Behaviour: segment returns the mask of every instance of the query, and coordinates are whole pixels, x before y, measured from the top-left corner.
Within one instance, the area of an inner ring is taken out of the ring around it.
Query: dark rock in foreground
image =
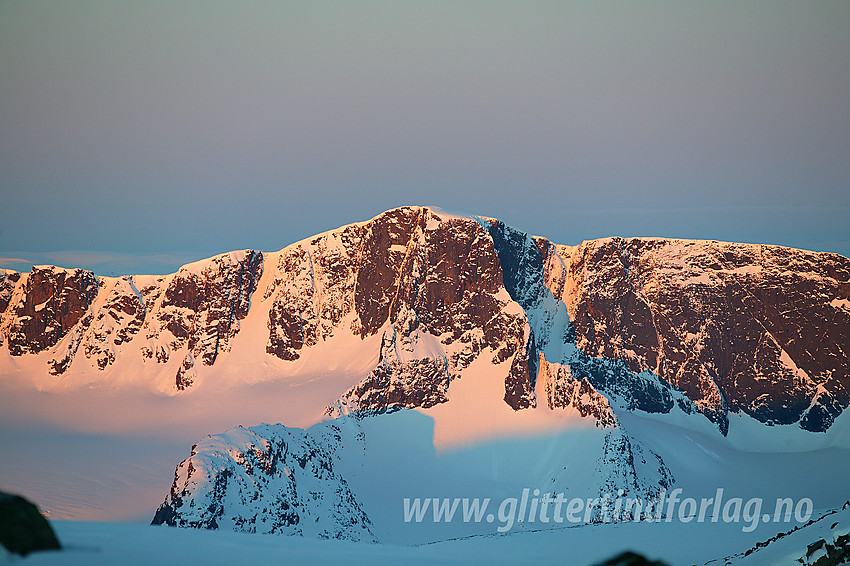
[[[22,497],[0,492],[0,542],[8,551],[25,556],[32,552],[42,550],[57,550],[61,548],[60,544],[47,520],[41,514],[36,506]]]
[[[597,566],[666,566],[666,563],[659,561],[651,561],[642,556],[633,552],[627,551],[619,555],[596,565]]]

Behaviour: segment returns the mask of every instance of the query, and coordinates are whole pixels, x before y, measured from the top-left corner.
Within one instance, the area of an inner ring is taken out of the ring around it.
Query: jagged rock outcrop
[[[30,273],[17,278],[15,273],[5,275],[2,296],[7,296],[2,326],[9,352],[15,356],[39,353],[55,345],[78,324],[85,328],[91,323],[90,307],[100,288],[100,282],[92,272],[80,269],[71,270],[50,266],[35,266]],[[10,295],[8,289],[10,281],[18,284]]]
[[[169,495],[154,516],[151,524],[210,529],[224,529],[244,532],[281,534],[362,541],[375,541],[371,523],[344,479],[336,470],[340,440],[340,428],[330,423],[317,432],[274,425],[261,425],[249,428],[238,427],[219,435],[210,436],[193,446],[191,456],[178,465]]]
[[[835,566],[850,563],[850,534],[839,535],[834,541],[828,541],[824,539],[820,539],[808,545],[805,556],[800,558],[800,562],[805,566]]]
[[[494,219],[481,219],[492,239],[499,258],[503,274],[503,283],[510,296],[523,308],[524,312],[533,317],[532,311],[539,311],[545,294],[543,262],[535,241],[526,234],[513,229]],[[537,401],[534,393],[538,370],[537,364],[538,350],[537,336],[541,335],[541,327],[528,329],[518,347],[518,353],[513,362],[505,382],[505,402],[515,410],[536,407]]]
[[[206,261],[185,266],[170,278],[159,295],[153,300],[150,315],[145,318],[144,333],[147,342],[142,348],[142,357],[164,363],[176,354],[181,357],[175,383],[178,390],[188,388],[193,382],[195,364],[199,361],[207,366],[213,365],[219,354],[230,350],[230,341],[239,329],[239,321],[247,316],[252,296],[263,270],[263,256],[261,252],[248,250],[217,256]]]
[[[567,247],[518,231],[495,219],[457,216],[422,207],[404,207],[298,242],[276,253],[235,252],[186,266],[173,275],[99,278],[83,270],[41,267],[28,274],[0,272],[0,345],[13,357],[37,356],[45,371],[69,379],[92,369],[107,374],[122,361],[146,378],[161,376],[176,391],[187,389],[232,348],[233,339],[249,312],[263,325],[261,339],[240,343],[241,372],[273,363],[301,361],[310,350],[339,337],[382,345],[358,384],[343,392],[329,412],[429,406],[447,401],[450,384],[483,356],[505,382],[504,402],[517,411],[566,402],[567,388],[544,401],[538,398],[538,380],[545,374],[540,355],[579,382],[582,393],[604,395],[613,409],[664,413],[679,409],[704,414],[725,434],[731,413],[742,413],[768,425],[795,424],[810,432],[826,431],[850,403],[850,260],[841,256],[772,246],[647,238],[606,238]]]
[[[568,264],[558,253],[556,247],[544,238],[529,236],[493,219],[481,219],[493,236],[505,274],[506,286],[511,295],[523,308],[528,320],[527,335],[523,348],[523,354],[530,357],[528,363],[520,367],[518,372],[512,371],[506,382],[506,401],[514,408],[536,407],[535,392],[541,369],[537,363],[538,353],[543,353],[548,361],[569,369],[570,374],[579,380],[584,380],[616,406],[629,411],[639,410],[652,413],[668,413],[676,406],[688,414],[696,410],[690,400],[668,382],[649,370],[635,373],[621,359],[589,356],[577,345],[576,330],[563,295],[569,284]],[[509,402],[511,391],[517,392],[512,397],[527,400],[518,406]]]
[[[597,475],[604,479],[600,491],[600,497],[613,499],[622,498],[640,499],[644,504],[643,513],[647,511],[647,505],[659,498],[660,494],[669,489],[676,480],[659,455],[645,447],[621,429],[615,429],[605,434],[603,446],[603,454],[597,464]],[[633,520],[637,510],[624,508],[611,510],[609,516],[613,520]]]
[[[362,411],[384,411],[389,409],[410,408],[428,408],[448,401],[447,393],[450,379],[447,372],[445,363],[431,358],[423,358],[406,362],[395,361],[382,363],[357,385],[341,395],[339,399],[326,409],[325,415],[334,418],[339,416]]]
[[[140,292],[136,288],[132,277],[121,277],[110,287],[105,301],[94,317],[91,327],[84,340],[83,351],[86,357],[94,360],[99,369],[103,369],[114,362],[120,346],[130,341],[140,330],[146,316],[146,306]]]
[[[616,416],[610,406],[607,398],[598,392],[594,386],[585,378],[577,379],[573,376],[569,365],[564,365],[547,362],[541,351],[539,361],[540,374],[537,379],[542,381],[546,394],[547,406],[551,409],[574,407],[582,417],[590,416],[594,418],[597,426],[608,428],[617,426],[618,422]]]
[[[231,338],[238,332],[240,320],[248,314],[251,297],[263,272],[263,254],[249,250],[226,254],[185,266],[172,276],[103,278],[81,269],[71,270],[49,266],[35,268],[28,275],[4,270],[0,285],[0,344],[7,343],[9,354],[17,357],[51,351],[46,367],[53,376],[66,373],[80,350],[96,369],[104,370],[130,351],[141,352],[141,359],[164,364],[178,356],[174,381],[176,389],[184,389],[191,384],[196,359],[208,366],[214,363],[219,353],[229,351]],[[123,347],[133,341],[132,348]]]
[[[527,332],[524,312],[513,305],[509,293],[505,293],[499,257],[486,230],[475,219],[454,217],[425,208],[406,207],[383,213],[368,223],[353,225],[286,248],[280,256],[275,279],[264,295],[273,302],[269,312],[270,336],[266,351],[284,360],[297,360],[302,350],[339,332],[352,332],[361,338],[383,332],[380,364],[353,389],[344,393],[329,413],[346,412],[353,407],[374,410],[396,407],[427,407],[446,400],[447,384],[485,350],[494,364],[504,364],[511,374],[528,372],[528,358],[525,348]]]
[[[4,312],[8,306],[17,282],[20,280],[21,274],[13,270],[0,269],[0,313]],[[0,333],[0,340],[2,340],[2,336]]]
[[[305,430],[277,424],[234,429],[206,438],[193,447],[191,456],[178,465],[170,491],[154,516],[153,523],[182,527],[372,541],[399,527],[418,530],[418,523],[442,520],[429,513],[399,525],[400,497],[422,497],[436,505],[439,498],[480,482],[510,497],[531,484],[574,496],[598,498],[585,520],[593,522],[631,520],[636,508],[612,508],[603,515],[603,502],[620,497],[640,500],[640,508],[648,510],[675,481],[659,456],[622,428],[591,429],[569,450],[558,450],[548,441],[542,444],[544,465],[522,466],[513,440],[491,442],[487,448],[487,465],[482,468],[472,465],[480,448],[472,447],[449,458],[433,450],[411,451],[411,447],[424,447],[431,442],[433,421],[421,413],[392,410],[360,412],[321,422]],[[461,532],[488,532],[487,521],[459,525]],[[525,474],[515,475],[518,464],[527,470]],[[479,408],[468,406],[473,415]]]
[[[266,346],[266,352],[286,361],[299,359],[301,350],[315,345],[318,341],[330,338],[345,316],[349,315],[353,308],[353,295],[356,279],[357,258],[362,227],[357,224],[315,238],[308,243],[301,242],[284,249],[281,253],[274,271],[274,279],[264,292],[263,301],[272,300],[268,318],[269,337]]]
[[[728,430],[728,412],[743,413],[769,425],[797,423],[807,431],[824,431],[850,403],[850,358],[841,346],[850,340],[850,260],[835,254],[818,253],[771,246],[643,238],[594,240],[575,247],[554,245],[544,238],[528,236],[489,218],[487,226],[499,252],[507,289],[528,315],[532,331],[526,348],[546,351],[549,360],[568,365],[574,375],[584,377],[604,395],[621,397],[626,408],[665,413],[677,405],[686,412],[697,410],[716,423],[724,435]],[[512,381],[529,398],[535,383],[533,371]],[[820,335],[830,346],[819,346]]]
[[[840,507],[818,512],[817,516],[797,525],[786,531],[779,532],[739,553],[708,562],[739,565],[777,563],[801,564],[805,566],[833,566],[850,562],[850,500]]]

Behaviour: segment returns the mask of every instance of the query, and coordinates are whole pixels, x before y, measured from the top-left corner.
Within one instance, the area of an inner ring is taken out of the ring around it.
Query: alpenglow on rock
[[[404,207],[293,244],[278,252],[239,251],[191,264],[168,276],[99,277],[88,271],[41,266],[28,273],[0,270],[0,379],[25,378],[45,389],[131,379],[166,394],[190,394],[197,385],[235,375],[267,376],[290,372],[324,344],[340,339],[363,344],[361,381],[328,401],[327,414],[434,406],[447,402],[450,383],[463,378],[474,364],[485,364],[504,381],[504,402],[516,412],[542,406],[554,409],[573,408],[605,427],[614,423],[612,409],[664,413],[676,410],[702,414],[726,434],[731,414],[743,414],[768,425],[793,425],[812,432],[826,431],[850,403],[850,260],[840,255],[761,245],[651,238],[607,238],[565,247],[511,228],[494,219],[453,215],[425,207]],[[342,364],[323,353],[329,371]]]

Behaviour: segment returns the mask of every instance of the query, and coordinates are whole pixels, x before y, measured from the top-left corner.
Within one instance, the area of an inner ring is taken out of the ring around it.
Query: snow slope
[[[411,547],[330,540],[299,539],[269,535],[183,529],[129,524],[54,521],[53,525],[65,547],[65,551],[35,553],[22,560],[13,558],[11,563],[34,565],[85,565],[177,563],[231,564],[238,561],[243,563],[378,564],[462,564],[467,565],[554,564],[568,563],[574,566],[592,566],[626,550],[636,551],[651,559],[662,560],[669,564],[768,566],[800,565],[799,559],[807,555],[807,546],[820,540],[834,540],[849,529],[848,510],[828,514],[821,520],[745,556],[746,551],[776,535],[759,530],[743,534],[736,526],[723,524],[631,523],[612,525],[591,525],[563,529],[471,538]],[[732,548],[737,552],[726,555],[719,549]],[[687,545],[669,544],[674,540],[687,540]]]
[[[404,498],[480,497],[500,501],[535,489],[591,498],[618,491],[650,500],[665,489],[679,487],[691,497],[710,497],[718,487],[741,497],[811,497],[817,510],[834,508],[850,498],[843,475],[850,455],[848,367],[850,263],[846,258],[778,247],[651,239],[603,239],[568,248],[519,232],[493,219],[448,215],[432,208],[406,207],[298,242],[276,253],[235,252],[188,265],[173,275],[99,278],[87,272],[43,266],[29,274],[0,273],[0,451],[15,456],[0,461],[0,486],[37,500],[54,518],[149,521],[166,497],[165,523],[226,528],[416,544],[493,534],[498,523],[404,522],[401,517]],[[644,525],[602,525],[611,536],[640,532]],[[508,539],[536,540],[525,523]],[[275,521],[282,506],[296,510],[287,525]],[[279,453],[274,467],[260,465]]]

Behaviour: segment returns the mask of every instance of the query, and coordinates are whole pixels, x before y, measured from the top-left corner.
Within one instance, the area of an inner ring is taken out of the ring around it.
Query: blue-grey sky
[[[773,243],[850,254],[850,2],[658,2],[408,2],[0,1],[0,257],[0,265],[19,266],[13,259],[93,267],[103,272],[170,271],[180,263],[237,248],[275,250],[301,238],[405,204],[423,204],[500,218],[515,226],[565,244],[608,235],[646,235]]]

